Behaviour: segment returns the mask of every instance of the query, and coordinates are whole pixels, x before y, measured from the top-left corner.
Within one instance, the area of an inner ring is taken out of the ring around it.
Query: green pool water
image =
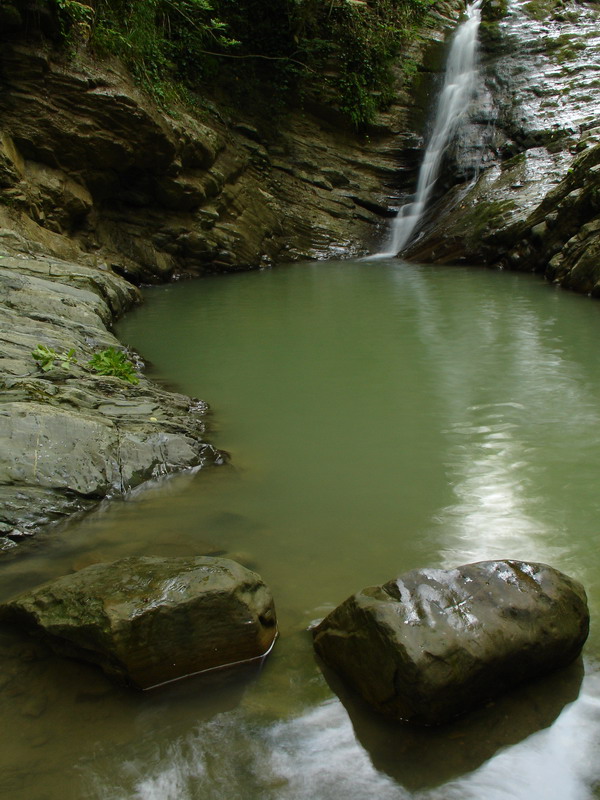
[[[146,303],[118,323],[118,335],[147,359],[149,375],[211,404],[210,440],[232,456],[228,465],[167,479],[44,536],[1,566],[1,596],[91,563],[130,555],[228,554],[261,573],[275,595],[281,635],[265,666],[199,677],[141,695],[115,688],[91,667],[52,658],[27,641],[3,634],[0,673],[2,729],[0,794],[19,800],[86,798],[165,800],[328,800],[332,798],[394,800],[578,800],[600,796],[600,637],[595,619],[600,609],[600,304],[554,289],[531,277],[476,269],[411,265],[396,260],[307,263],[261,272],[210,278],[145,290]],[[588,591],[593,624],[583,663],[523,688],[452,725],[436,731],[414,731],[381,720],[324,678],[313,657],[308,626],[355,590],[420,566],[449,566],[498,556],[545,561],[582,580]]]

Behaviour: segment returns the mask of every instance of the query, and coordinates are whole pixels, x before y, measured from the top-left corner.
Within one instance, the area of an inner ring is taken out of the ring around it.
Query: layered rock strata
[[[112,319],[137,299],[137,289],[108,269],[93,268],[38,253],[24,254],[0,248],[0,326],[2,341],[0,371],[0,547],[9,548],[42,525],[57,521],[76,511],[85,509],[107,495],[124,493],[144,481],[177,470],[217,462],[222,456],[203,440],[206,404],[160,388],[140,374],[137,386],[118,378],[95,374],[85,365],[95,352],[120,345],[109,329]],[[42,371],[31,355],[39,343],[61,355],[73,350],[77,363],[56,361],[49,371]]]
[[[600,105],[598,98],[600,51],[599,8],[591,3],[535,3],[511,0],[505,17],[483,22],[481,37],[482,62],[479,92],[469,125],[449,156],[445,185],[454,184],[430,210],[429,220],[407,251],[408,258],[439,263],[482,263],[506,268],[538,272],[568,288],[596,295],[600,294],[600,268],[597,261],[600,200],[597,165],[600,161]]]
[[[290,112],[274,122],[258,115],[250,122],[201,98],[195,111],[181,107],[165,112],[137,89],[123,67],[116,61],[97,61],[83,46],[68,59],[42,40],[12,36],[2,43],[0,176],[5,212],[13,211],[11,227],[26,218],[30,238],[48,238],[47,231],[68,239],[82,257],[104,261],[117,272],[138,281],[160,281],[173,275],[255,268],[277,261],[363,251],[389,213],[388,198],[403,167],[414,171],[428,84],[415,93],[398,69],[397,100],[370,128],[368,137],[356,135],[327,104],[327,98],[311,97],[310,110]],[[423,62],[427,53],[435,69],[439,64],[444,33],[454,25],[460,3],[442,3],[434,24],[412,43],[403,57]],[[432,44],[440,45],[437,59],[431,56]]]

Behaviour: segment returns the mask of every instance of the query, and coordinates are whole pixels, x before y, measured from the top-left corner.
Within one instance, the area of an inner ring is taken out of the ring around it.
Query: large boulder
[[[94,565],[21,594],[0,606],[0,620],[13,623],[43,637],[55,652],[98,664],[106,673],[139,688],[145,689],[198,672],[263,657],[269,652],[278,631],[271,593],[259,576],[231,560],[211,557],[173,558],[138,557]]]
[[[589,620],[585,591],[579,583],[545,564],[510,561],[491,561],[465,565],[451,570],[431,569],[413,570],[381,586],[366,588],[347,599],[314,628],[314,645],[319,657],[374,707],[387,716],[427,725],[443,723],[510,687],[573,661],[580,652],[588,634]]]

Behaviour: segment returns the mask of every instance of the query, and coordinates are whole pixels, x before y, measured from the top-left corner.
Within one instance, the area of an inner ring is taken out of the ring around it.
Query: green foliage
[[[94,10],[91,5],[73,0],[52,0],[51,6],[56,13],[61,33],[64,40],[69,44],[73,44],[76,38],[81,38],[85,39],[89,38],[94,19]]]
[[[508,0],[483,0],[481,8],[482,18],[484,22],[495,22],[503,18],[508,13]]]
[[[117,55],[126,62],[141,85],[164,105],[195,92],[204,93],[209,83],[224,89],[233,102],[253,103],[252,92],[281,105],[325,87],[341,109],[357,128],[365,125],[391,100],[393,81],[391,68],[433,5],[435,0],[256,0],[87,0],[89,5],[72,0],[44,0],[58,10],[67,27],[88,25],[92,44],[98,51]]]
[[[51,348],[41,344],[38,344],[31,354],[34,359],[38,362],[38,365],[45,373],[54,367],[54,362],[58,355],[57,351]]]
[[[377,110],[385,108],[393,98],[394,78],[391,67],[399,61],[407,79],[414,74],[414,62],[402,65],[406,44],[416,35],[416,26],[423,22],[435,0],[309,0],[279,0],[275,4],[270,0],[215,0],[222,17],[228,21],[230,31],[241,43],[236,53],[251,60],[244,65],[244,88],[253,74],[262,85],[268,82],[289,98],[297,99],[297,95],[316,96],[338,107],[357,128],[363,127],[372,120]]]
[[[59,360],[60,366],[67,368],[72,364],[77,364],[75,357],[75,350],[71,349],[68,351],[57,352],[55,349],[39,343],[32,352],[32,356],[44,373],[55,367],[55,361]]]
[[[89,25],[93,22],[94,12],[92,6],[73,0],[55,0],[59,12],[68,23],[72,24],[83,23]]]
[[[135,373],[135,366],[125,353],[112,346],[93,355],[86,365],[80,364],[75,357],[75,350],[72,348],[67,351],[56,351],[55,349],[39,343],[32,352],[32,356],[42,371],[46,373],[58,366],[68,369],[71,365],[83,366],[100,375],[117,377],[132,384],[136,384],[140,381]]]
[[[564,0],[531,0],[523,6],[523,10],[528,17],[535,20],[540,21],[553,17],[554,14],[565,6]]]
[[[414,24],[423,17],[430,3],[423,0],[400,2],[396,0],[370,0],[369,5],[365,2],[342,2],[332,6],[329,18],[330,39],[337,44],[337,60],[341,66],[338,77],[334,81],[340,93],[340,105],[357,127],[364,126],[372,119],[376,110],[385,108],[393,98],[393,76],[391,72],[391,65],[401,52],[402,48],[414,33]]]
[[[227,34],[227,23],[215,16],[211,0],[88,0],[82,3],[75,0],[41,0],[47,3],[59,19],[64,40],[71,43],[75,34],[83,34],[100,53],[117,55],[127,64],[142,87],[149,92],[160,102],[170,102],[180,95],[178,81],[189,71],[198,73],[198,67],[205,58],[204,51],[211,47],[221,54],[238,43]]]
[[[124,352],[118,350],[113,347],[110,347],[95,354],[88,362],[88,366],[91,370],[100,375],[117,377],[132,384],[138,384],[139,380],[135,372],[135,367],[133,363]]]

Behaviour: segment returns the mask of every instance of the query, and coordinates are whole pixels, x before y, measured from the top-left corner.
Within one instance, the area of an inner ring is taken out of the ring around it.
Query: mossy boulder
[[[545,564],[510,561],[491,561],[470,564],[449,570],[425,569],[411,571],[381,586],[369,587],[353,595],[327,616],[314,630],[314,645],[319,657],[376,709],[387,716],[427,725],[442,723],[491,698],[510,687],[570,663],[579,654],[588,634],[589,620],[585,591],[579,583]]]
[[[482,19],[485,21],[496,21],[503,18],[507,14],[508,8],[508,4],[507,0],[484,0],[481,7]]]
[[[109,675],[136,687],[145,689],[199,672],[263,657],[269,652],[277,632],[275,612],[270,591],[258,575],[231,560],[211,557],[178,558],[132,557],[109,563],[96,564],[23,593],[0,606],[0,621],[14,624],[44,639],[55,652],[97,664]]]

